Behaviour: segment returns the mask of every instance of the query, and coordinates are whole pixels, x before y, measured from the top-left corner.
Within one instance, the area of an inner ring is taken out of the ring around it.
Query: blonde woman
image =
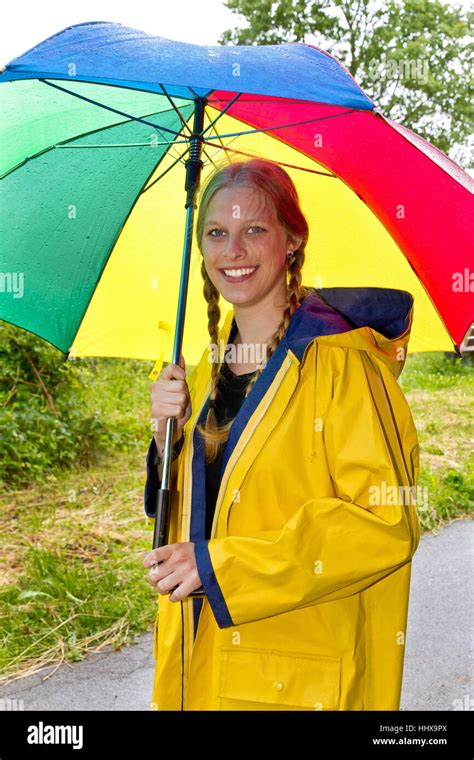
[[[154,517],[156,493],[162,473],[157,454],[162,454],[167,417],[176,416],[172,513],[169,544],[145,555],[149,582],[159,592],[154,647],[156,666],[151,708],[155,710],[399,710],[412,558],[421,536],[413,494],[418,476],[418,439],[409,408],[397,381],[405,360],[413,313],[413,297],[405,291],[377,288],[304,288],[301,281],[309,230],[293,182],[280,166],[261,159],[231,163],[215,172],[202,187],[196,224],[211,342],[187,382],[183,356],[180,366],[169,364],[151,388],[152,414],[159,422],[147,456],[146,513]],[[220,330],[220,295],[233,306]],[[188,594],[203,586],[204,596],[195,599]],[[212,351],[223,341],[227,352]]]

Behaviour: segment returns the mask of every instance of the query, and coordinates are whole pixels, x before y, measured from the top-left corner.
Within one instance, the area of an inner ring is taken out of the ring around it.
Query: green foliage
[[[223,5],[248,21],[248,27],[225,31],[219,40],[220,44],[265,45],[286,42],[305,42],[321,47],[343,63],[363,89],[386,116],[410,128],[438,147],[466,168],[472,165],[472,157],[464,145],[473,131],[472,87],[471,76],[474,46],[469,34],[474,20],[472,11],[436,0],[391,0],[383,4],[370,0],[280,0],[276,2],[257,0],[229,0]]]
[[[449,468],[442,472],[435,472],[427,468],[421,471],[419,482],[420,493],[423,493],[423,489],[427,490],[428,497],[427,502],[422,504],[419,509],[419,514],[423,530],[437,529],[442,525],[464,514],[472,516],[474,505],[474,469],[471,462],[471,466],[466,466],[464,471],[460,471]]]
[[[0,492],[0,512],[2,527],[0,534],[0,682],[5,683],[18,672],[37,671],[38,667],[57,662],[83,659],[90,651],[109,643],[114,649],[130,643],[136,634],[149,630],[156,613],[157,593],[148,583],[142,557],[151,549],[153,522],[143,514],[143,450],[131,450],[109,459],[105,466],[65,470],[55,479],[18,491],[13,495]]]
[[[425,390],[423,391],[446,389],[459,386],[465,386],[467,390],[473,379],[474,369],[468,357],[461,359],[448,357],[440,352],[422,352],[408,355],[407,362],[399,380],[401,386],[406,393],[417,390]]]
[[[89,466],[100,461],[108,452],[142,446],[150,436],[147,417],[148,388],[147,367],[144,362],[108,359],[90,359],[65,362],[61,353],[32,334],[0,321],[0,485],[13,487],[46,477],[73,466]]]

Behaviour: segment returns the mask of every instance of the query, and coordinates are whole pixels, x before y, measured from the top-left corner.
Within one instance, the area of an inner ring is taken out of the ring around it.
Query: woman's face
[[[207,272],[214,285],[229,303],[251,305],[276,295],[284,303],[286,291],[286,258],[289,248],[296,249],[298,245],[289,245],[286,231],[277,219],[274,205],[264,195],[248,187],[224,188],[215,192],[208,206],[204,221],[202,247]]]

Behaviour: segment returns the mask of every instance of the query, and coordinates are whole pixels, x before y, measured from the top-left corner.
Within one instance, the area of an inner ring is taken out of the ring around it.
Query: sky
[[[89,21],[113,21],[163,37],[196,44],[217,45],[219,37],[225,29],[247,25],[243,18],[239,24],[238,17],[226,9],[220,0],[135,0],[126,3],[120,0],[82,0],[78,3],[44,0],[40,3],[35,3],[7,2],[2,9],[2,23],[0,31],[0,64],[4,65],[39,42],[69,26]]]
[[[222,0],[148,0],[133,0],[129,3],[122,0],[82,0],[78,2],[61,2],[57,0],[44,0],[37,2],[26,0],[26,2],[6,2],[2,8],[2,24],[0,30],[0,66],[7,63],[39,42],[69,26],[88,21],[113,21],[160,36],[191,43],[210,45],[218,44],[217,40],[224,30],[238,26],[246,27],[248,22],[225,9]],[[471,6],[471,0],[462,0],[456,4],[467,7]],[[311,42],[312,38],[308,36],[306,41]]]

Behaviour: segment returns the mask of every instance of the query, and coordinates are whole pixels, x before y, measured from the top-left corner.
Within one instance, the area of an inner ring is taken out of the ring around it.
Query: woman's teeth
[[[243,276],[252,272],[256,269],[256,267],[253,267],[249,268],[234,270],[223,270],[226,275],[226,276],[233,277],[239,277]]]

